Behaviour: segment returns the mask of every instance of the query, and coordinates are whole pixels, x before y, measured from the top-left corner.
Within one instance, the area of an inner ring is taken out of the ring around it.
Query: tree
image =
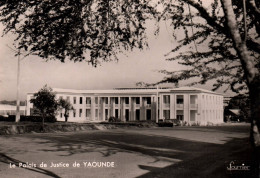
[[[64,113],[65,121],[66,122],[68,121],[69,113],[69,111],[74,109],[70,102],[69,101],[62,98],[61,97],[58,101],[58,104],[60,108],[60,110],[64,109]]]
[[[248,95],[244,95],[240,94],[231,98],[228,104],[229,105],[225,107],[225,111],[224,112],[228,113],[229,111],[229,109],[238,109],[240,110],[240,114],[238,118],[239,118],[240,121],[244,121],[248,122],[250,119],[250,101]]]
[[[157,83],[168,82],[178,83],[178,81],[193,78],[198,80],[191,84],[204,84],[208,81],[214,79],[214,90],[222,86],[227,86],[237,93],[243,91],[249,93],[251,112],[251,142],[255,151],[256,171],[255,177],[259,177],[260,143],[260,72],[260,21],[259,17],[260,13],[260,2],[253,0],[213,0],[211,4],[211,8],[204,8],[202,0],[178,0],[166,1],[162,0],[164,8],[161,19],[166,20],[171,20],[171,25],[175,30],[173,35],[176,39],[182,35],[175,34],[180,30],[184,30],[184,37],[178,40],[178,45],[172,50],[170,54],[180,52],[175,56],[169,57],[168,60],[178,61],[181,64],[188,66],[187,70],[179,71],[161,71],[167,75],[163,80]],[[190,47],[194,46],[192,50],[182,52],[182,47]]]
[[[55,117],[58,108],[58,104],[56,100],[55,99],[55,93],[53,93],[51,88],[47,87],[47,85],[45,85],[45,86],[38,91],[38,92],[33,95],[34,96],[33,99],[30,100],[31,103],[33,103],[33,107],[35,107],[39,112],[42,118],[42,123],[44,129],[44,122],[47,116],[48,117]]]
[[[39,1],[37,0],[29,1],[25,0],[17,1],[0,1],[0,20],[5,26],[4,33],[13,32],[17,35],[16,41],[17,49],[23,49],[30,52],[31,55],[37,55],[46,59],[57,59],[63,62],[67,59],[74,61],[80,61],[85,60],[95,66],[101,61],[98,60],[102,59],[106,61],[114,59],[117,59],[116,54],[125,50],[130,50],[134,48],[139,48],[143,49],[146,45],[145,24],[146,19],[150,17],[151,11],[154,11],[152,7],[144,1],[131,1],[120,0],[116,1],[110,0],[50,0]]]

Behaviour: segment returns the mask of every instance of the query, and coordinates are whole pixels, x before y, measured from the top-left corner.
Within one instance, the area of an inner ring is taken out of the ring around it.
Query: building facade
[[[16,115],[16,109],[17,109],[15,105],[4,104],[0,104],[0,115]],[[27,110],[26,106],[20,106],[20,115],[26,115],[26,110]]]
[[[97,122],[108,121],[109,117],[114,117],[118,118],[122,121],[137,121],[148,120],[158,121],[158,119],[178,119],[190,124],[206,125],[210,123],[217,124],[223,122],[223,95],[207,90],[190,87],[181,87],[179,88],[166,88],[162,89],[152,88],[125,88],[109,90],[80,90],[58,89],[52,89],[56,94],[57,99],[60,98],[67,99],[73,106],[74,110],[70,111],[68,121],[73,122]],[[33,105],[28,101],[33,97],[33,93],[29,93],[27,96],[27,114],[30,115]],[[57,121],[64,121],[64,111],[60,111],[57,117]]]

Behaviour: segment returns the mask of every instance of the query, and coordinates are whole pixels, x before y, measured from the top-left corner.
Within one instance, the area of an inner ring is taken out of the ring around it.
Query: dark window
[[[73,103],[76,104],[76,97],[73,97]]]
[[[127,96],[125,99],[125,104],[129,104],[129,98]]]
[[[119,110],[117,109],[115,109],[115,117],[118,118],[119,116]]]
[[[76,110],[74,110],[73,113],[73,117],[76,117]]]
[[[147,104],[151,104],[151,97],[147,97]]]
[[[146,111],[146,120],[151,120],[151,110],[149,109],[147,110]]]
[[[138,108],[136,111],[136,120],[139,121],[140,119],[140,110]]]
[[[118,97],[115,97],[115,104],[119,104],[119,102]]]
[[[184,102],[183,95],[177,95],[177,101],[176,99],[177,104],[183,104]]]
[[[136,104],[140,104],[140,98],[138,96],[136,99]]]
[[[82,99],[84,98],[80,97],[80,104],[82,104]]]
[[[108,98],[107,97],[105,98],[104,99],[105,104],[108,104]]]
[[[125,117],[126,121],[129,121],[129,109],[126,109],[125,112]]]
[[[79,109],[79,117],[81,117],[82,113],[82,109]]]

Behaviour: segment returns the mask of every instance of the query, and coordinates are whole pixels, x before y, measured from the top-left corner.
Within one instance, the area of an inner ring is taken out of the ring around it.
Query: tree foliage
[[[40,113],[43,119],[43,123],[46,117],[55,117],[58,107],[58,103],[55,98],[56,96],[54,92],[51,91],[53,90],[45,85],[44,87],[40,89],[37,93],[34,94],[32,100],[31,98],[30,102],[33,103],[33,107],[35,107]]]
[[[156,14],[151,5],[144,0],[139,1],[127,0],[37,0],[30,1],[26,0],[15,1],[13,0],[0,1],[0,20],[5,26],[4,34],[11,32],[17,34],[17,48],[26,50],[35,55],[48,59],[57,59],[63,62],[67,59],[74,61],[80,61],[85,60],[95,66],[99,63],[99,59],[107,60],[117,59],[116,55],[124,50],[130,50],[134,48],[139,48],[143,49],[146,45],[145,24],[146,19],[152,17],[151,14]]]
[[[247,79],[245,75],[246,70],[243,66],[243,60],[241,63],[241,57],[238,52],[230,31],[228,29],[228,23],[223,8],[223,3],[217,0],[213,0],[207,8],[202,0],[172,0],[170,1],[162,0],[163,7],[164,7],[161,19],[171,21],[171,27],[175,30],[173,33],[174,38],[178,41],[178,45],[176,45],[168,55],[168,60],[173,61],[178,61],[179,64],[186,65],[188,69],[180,71],[170,71],[162,70],[161,72],[168,76],[158,83],[168,82],[168,81],[176,83],[180,80],[184,80],[192,78],[196,80],[191,84],[204,84],[210,80],[217,80],[214,84],[214,90],[226,85],[235,92],[247,89]],[[243,0],[232,0],[232,7],[235,14],[236,23],[241,36],[245,41],[250,56],[253,62],[252,68],[256,68],[259,74],[260,58],[260,25],[259,12],[260,2],[252,0],[250,1],[246,1],[246,34],[243,16]],[[183,35],[179,35],[181,30],[183,31]],[[186,49],[189,47],[187,51],[182,51],[182,49]]]
[[[225,112],[227,113],[229,109],[239,109],[240,111],[240,115],[239,117],[240,121],[248,121],[246,122],[250,121],[250,105],[249,96],[247,95],[243,95],[239,94],[239,95],[232,97],[229,102],[228,106],[225,107]]]
[[[64,109],[64,112],[65,122],[67,122],[69,115],[69,111],[74,109],[72,105],[69,101],[70,100],[66,100],[62,98],[61,97],[58,101],[59,109],[62,110]]]

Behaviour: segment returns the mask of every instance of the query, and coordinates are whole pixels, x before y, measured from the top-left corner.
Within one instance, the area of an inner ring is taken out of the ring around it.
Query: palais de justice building
[[[210,91],[192,87],[182,87],[178,88],[164,88],[160,89],[156,88],[121,88],[110,90],[82,90],[60,89],[52,89],[56,93],[57,99],[61,97],[70,101],[74,109],[70,111],[68,121],[73,122],[98,122],[107,121],[111,116],[121,119],[121,121],[129,121],[152,120],[156,121],[159,119],[178,119],[189,124],[193,124],[206,125],[210,123],[217,124],[223,122],[223,95]],[[34,96],[32,92],[27,95],[27,115],[29,115],[34,105],[28,101]],[[64,121],[64,111],[60,111],[58,115],[56,116],[58,121]]]

